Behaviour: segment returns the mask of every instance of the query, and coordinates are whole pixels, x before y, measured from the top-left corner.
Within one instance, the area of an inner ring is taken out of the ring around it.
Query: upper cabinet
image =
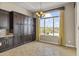
[[[9,12],[5,11],[0,9],[0,27],[2,28],[6,28],[4,29],[9,30]]]

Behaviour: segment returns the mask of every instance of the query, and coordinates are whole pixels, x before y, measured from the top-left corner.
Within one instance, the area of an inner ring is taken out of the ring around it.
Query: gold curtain
[[[64,10],[60,10],[60,23],[59,36],[60,39],[59,40],[60,45],[65,45],[65,41],[64,34]]]
[[[40,31],[40,20],[39,22],[40,18],[38,17],[37,16],[36,23],[36,40],[39,41],[39,37]]]

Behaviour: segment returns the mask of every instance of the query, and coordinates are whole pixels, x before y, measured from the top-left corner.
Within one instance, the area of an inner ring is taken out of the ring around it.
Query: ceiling
[[[41,9],[44,11],[48,10],[62,6],[68,3],[69,2],[41,2],[41,5],[40,4],[40,2],[16,2],[16,4],[22,7],[31,12],[34,12],[38,10],[39,8],[40,10],[40,5],[41,7]]]

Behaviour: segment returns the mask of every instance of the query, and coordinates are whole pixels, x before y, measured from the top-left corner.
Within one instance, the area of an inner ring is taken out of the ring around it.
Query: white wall
[[[65,6],[65,12],[64,16],[65,14],[64,25],[65,36],[66,46],[75,47],[75,40],[76,42],[75,37],[75,12],[74,3],[70,3],[66,5]]]
[[[22,8],[14,3],[10,2],[11,3],[7,2],[0,2],[0,9],[3,9],[9,11],[15,11],[29,16],[32,15],[31,13],[23,8]]]
[[[77,53],[78,57],[79,55],[79,3],[78,1],[76,8],[77,6],[76,12],[77,16],[76,23],[76,41]]]

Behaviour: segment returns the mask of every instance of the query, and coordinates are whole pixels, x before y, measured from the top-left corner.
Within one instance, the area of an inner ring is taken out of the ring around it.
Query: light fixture
[[[43,13],[41,6],[42,8],[42,3],[40,1],[40,9],[38,11],[37,10],[35,14],[37,15],[35,16],[40,18],[44,16],[45,15],[44,12]]]

